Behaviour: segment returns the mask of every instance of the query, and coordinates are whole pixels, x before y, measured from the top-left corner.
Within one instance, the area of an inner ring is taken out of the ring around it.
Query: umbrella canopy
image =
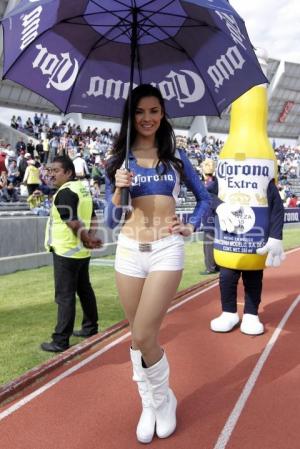
[[[54,104],[64,113],[78,112],[120,117],[125,101],[132,86],[144,83],[151,83],[160,89],[165,100],[168,116],[175,117],[202,115],[219,115],[233,101],[254,85],[267,82],[258,62],[247,34],[244,22],[226,0],[71,0],[21,0],[18,6],[2,21],[4,36],[4,64],[3,77],[14,81],[39,94]]]

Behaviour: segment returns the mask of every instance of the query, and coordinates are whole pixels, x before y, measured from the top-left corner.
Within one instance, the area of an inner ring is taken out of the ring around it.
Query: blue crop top
[[[136,159],[130,151],[129,158],[129,168],[135,175],[131,186],[129,189],[131,199],[143,196],[158,195],[173,196],[176,200],[178,197],[180,189],[180,178],[178,173],[173,166],[169,163],[166,168],[162,163],[158,168],[146,168],[138,165]]]
[[[163,174],[158,173],[160,168],[147,168],[139,166],[134,156],[130,152],[129,159],[129,169],[135,174],[132,185],[129,189],[131,199],[143,196],[158,195],[173,196],[175,200],[178,198],[180,187],[180,175],[171,163],[168,164]],[[210,197],[201,181],[197,173],[183,150],[177,150],[176,157],[180,158],[183,163],[184,178],[184,182],[188,189],[192,191],[196,199],[196,205],[193,212],[189,218],[188,222],[192,224],[196,229],[200,224],[203,213],[209,208],[210,202]],[[106,184],[105,197],[106,201],[105,216],[105,222],[110,228],[114,228],[121,220],[123,209],[121,206],[116,206],[112,203],[113,187],[106,175]],[[162,173],[164,167],[161,167]]]

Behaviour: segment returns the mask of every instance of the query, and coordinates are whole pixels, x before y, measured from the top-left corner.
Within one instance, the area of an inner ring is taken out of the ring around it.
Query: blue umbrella
[[[151,0],[21,0],[19,4],[2,22],[4,34],[4,64],[3,77],[16,82],[36,92],[54,104],[64,113],[81,112],[120,118],[124,103],[132,84],[152,83],[159,87],[165,99],[169,116],[174,117],[200,115],[218,115],[234,100],[254,85],[266,82],[248,37],[244,22],[226,0]]]
[[[64,113],[79,112],[115,117],[121,116],[125,100],[134,86],[143,83],[152,83],[160,89],[165,100],[168,116],[173,117],[203,115],[218,115],[239,96],[255,85],[267,82],[255,55],[243,21],[227,0],[54,0],[21,0],[19,4],[2,22],[4,34],[4,64],[3,77],[19,83],[42,96],[57,106]]]

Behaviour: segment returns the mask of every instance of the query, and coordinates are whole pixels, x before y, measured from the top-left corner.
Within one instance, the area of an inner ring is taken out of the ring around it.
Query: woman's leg
[[[156,271],[149,274],[145,281],[138,306],[135,315],[132,327],[132,338],[134,346],[141,350],[146,365],[150,366],[156,363],[162,357],[162,351],[158,339],[159,330],[163,319],[171,302],[175,295],[182,276],[182,270],[178,271]]]
[[[136,382],[141,400],[142,406],[142,412],[140,416],[136,430],[137,440],[143,443],[148,443],[152,441],[155,429],[156,419],[155,411],[153,406],[153,402],[152,393],[149,387],[146,376],[145,371],[142,365],[142,355],[140,350],[130,348],[130,359],[131,357],[133,375],[132,379]]]
[[[130,277],[117,273],[116,279],[120,297],[126,316],[130,324],[132,335],[132,342],[131,357],[133,368],[133,378],[137,383],[142,402],[143,410],[136,430],[137,438],[140,442],[148,443],[152,440],[156,424],[156,433],[161,438],[165,438],[175,431],[176,425],[176,408],[177,402],[174,394],[169,387],[169,367],[166,355],[162,350],[159,344],[158,337],[160,326],[170,304],[175,294],[182,275],[182,270],[178,271],[151,272],[146,279]],[[146,370],[142,365],[142,357],[148,367]],[[147,386],[152,385],[151,389]]]
[[[116,272],[116,282],[122,306],[129,322],[132,334],[132,348],[141,350],[145,363],[150,366],[158,361],[162,355],[162,351],[159,344],[158,339],[159,330],[163,319],[170,304],[175,295],[182,276],[182,270],[177,271],[155,271],[149,274],[146,279],[129,276]]]
[[[136,430],[136,434],[138,441],[145,443],[149,443],[152,441],[155,429],[155,424],[156,420],[155,413],[152,402],[152,396],[147,383],[145,374],[142,365],[142,354],[132,343],[132,347],[130,349],[130,356],[132,364],[133,375],[132,379],[136,382],[141,400],[142,404],[142,412],[139,419]],[[122,274],[116,271],[116,283],[121,303],[130,326],[131,332],[133,326],[134,320],[142,292],[145,280],[144,278],[135,277]]]
[[[134,343],[141,351],[144,363],[144,367],[143,371],[148,383],[151,385],[150,394],[154,412],[156,427],[156,433],[159,438],[165,438],[172,434],[176,428],[176,413],[177,401],[175,396],[169,385],[169,375],[170,369],[166,354],[162,349],[159,343],[159,332],[162,321],[175,294],[182,275],[182,270],[178,271],[167,271],[153,272],[149,274],[145,282],[143,290],[132,327],[132,338]]]
[[[119,295],[120,301],[124,311],[126,318],[128,319],[131,331],[136,313],[140,300],[145,282],[145,278],[142,278],[125,275],[119,272],[116,272],[116,284]]]

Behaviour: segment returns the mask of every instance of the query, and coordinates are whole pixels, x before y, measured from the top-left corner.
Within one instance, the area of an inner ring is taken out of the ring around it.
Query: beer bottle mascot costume
[[[277,175],[277,161],[272,147],[267,136],[267,90],[265,84],[254,87],[240,97],[232,104],[229,136],[220,154],[216,172],[218,189],[218,196],[221,203],[216,210],[216,232],[214,248],[215,261],[220,267],[220,289],[222,309],[221,315],[211,321],[210,326],[214,332],[229,332],[241,322],[237,310],[237,287],[240,276],[242,276],[245,294],[244,311],[240,327],[241,332],[252,335],[258,335],[264,333],[264,327],[259,319],[258,310],[261,299],[263,272],[265,266],[279,266],[284,257],[282,242],[282,232],[284,217],[284,210],[275,182]],[[260,51],[259,60],[266,65],[266,58],[264,52]]]

